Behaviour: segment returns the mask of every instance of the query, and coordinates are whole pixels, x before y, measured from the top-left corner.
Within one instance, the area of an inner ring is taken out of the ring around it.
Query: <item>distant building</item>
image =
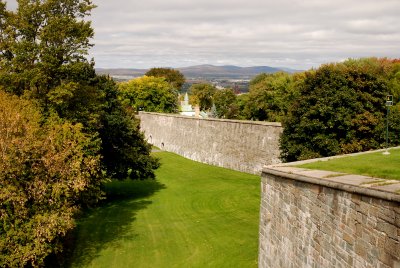
[[[195,116],[195,111],[189,103],[189,98],[187,93],[185,93],[184,99],[185,100],[181,101],[180,109],[180,113],[181,115],[190,116]]]
[[[187,93],[186,93],[183,101],[181,101],[180,109],[180,113],[181,115],[194,117],[201,118],[208,118],[208,114],[206,112],[202,111],[200,111],[200,107],[198,105],[193,108],[192,105],[189,104],[189,98]]]

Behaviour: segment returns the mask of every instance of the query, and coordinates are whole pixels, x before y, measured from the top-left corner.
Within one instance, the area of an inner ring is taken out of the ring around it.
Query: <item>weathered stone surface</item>
[[[147,113],[140,113],[141,124],[141,128],[144,133],[147,140],[152,144],[164,150],[176,153],[190,159],[201,162],[232,169],[255,174],[260,174],[264,165],[280,163],[279,156],[279,138],[283,130],[280,123],[275,123],[244,121],[212,119],[203,119],[181,116],[165,114]]]
[[[302,169],[283,166],[273,166],[274,171],[269,172],[269,168],[265,168],[262,174],[262,196],[260,214],[260,229],[263,233],[259,242],[259,267],[388,267],[399,267],[400,261],[400,228],[399,224],[400,214],[400,202],[394,188],[386,188],[384,194],[379,190],[372,189],[371,185],[367,184],[372,179],[359,176],[343,176],[327,178],[325,172],[307,172]],[[343,186],[348,178],[352,187]],[[310,174],[310,180],[304,177]]]

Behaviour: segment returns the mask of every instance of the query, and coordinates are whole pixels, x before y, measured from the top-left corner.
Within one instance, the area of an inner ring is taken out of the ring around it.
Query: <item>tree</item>
[[[217,90],[215,94],[214,95],[214,102],[216,107],[217,115],[220,118],[234,119],[238,116],[239,110],[238,106],[236,103],[236,95],[233,90],[234,89],[220,89],[222,90]]]
[[[4,58],[6,59],[10,57],[9,51],[10,41],[10,37],[9,37],[11,29],[9,20],[10,20],[11,13],[7,11],[6,7],[6,3],[5,3],[1,0],[0,1],[0,60]]]
[[[92,46],[89,41],[94,34],[87,17],[94,6],[90,0],[19,0],[17,12],[7,11],[4,2],[0,0],[0,93],[8,92],[15,97],[6,96],[0,104],[0,126],[6,134],[0,134],[0,180],[0,208],[1,212],[0,239],[0,266],[12,267],[39,266],[47,255],[61,251],[61,242],[67,231],[74,227],[74,220],[81,205],[93,205],[101,196],[100,186],[106,178],[125,179],[154,178],[154,169],[159,166],[158,161],[150,155],[151,147],[140,133],[137,120],[121,105],[116,84],[109,78],[95,75],[94,63],[86,59],[87,50]],[[25,101],[17,100],[20,95]]]
[[[0,91],[0,221],[0,266],[7,267],[41,266],[48,254],[61,251],[62,239],[74,226],[74,217],[81,204],[95,203],[102,195],[100,188],[103,178],[100,171],[100,155],[90,155],[89,151],[98,151],[98,142],[82,132],[82,125],[68,123],[53,115],[43,127],[41,123],[42,119],[39,109],[28,100],[23,100]]]
[[[384,103],[385,95],[392,91],[388,87],[387,71],[376,59],[363,60],[350,60],[343,63],[325,65],[316,70],[306,72],[304,80],[299,86],[300,96],[292,103],[287,117],[283,122],[284,129],[281,139],[281,156],[284,161],[290,161],[362,151],[379,148],[384,144],[384,119],[386,112]],[[400,142],[394,141],[393,145]]]
[[[151,68],[150,70],[146,72],[145,76],[161,77],[165,78],[166,81],[171,84],[171,86],[179,91],[181,90],[183,85],[185,82],[185,78],[183,74],[178,70],[169,68]]]
[[[83,125],[83,131],[88,134],[101,139],[101,149],[98,153],[102,154],[102,166],[107,172],[107,176],[115,176],[120,178],[129,173],[131,178],[138,178],[131,174],[154,176],[151,169],[158,166],[150,155],[149,146],[140,133],[136,123],[130,121],[133,117],[126,112],[118,99],[118,93],[115,83],[104,77],[100,77],[96,75],[93,62],[88,62],[86,58],[87,51],[91,46],[90,39],[93,35],[93,30],[89,21],[85,19],[90,13],[94,6],[90,0],[47,0],[43,1],[21,0],[16,12],[5,12],[4,5],[0,5],[1,23],[1,39],[5,41],[0,54],[0,88],[17,95],[23,95],[28,99],[37,100],[43,110],[43,116],[48,117],[51,113],[55,113],[60,117],[74,123],[79,123]],[[115,160],[122,160],[115,162],[110,159],[111,154]],[[143,172],[132,171],[135,167]],[[113,165],[118,163],[118,169]],[[115,127],[116,122],[121,125]],[[143,164],[139,166],[139,159]],[[132,137],[126,134],[131,133]]]
[[[143,110],[149,112],[174,113],[178,111],[178,91],[170,85],[164,78],[143,76],[143,77],[130,80],[130,81],[120,83],[119,88],[124,104],[134,108],[135,111]]]
[[[202,83],[204,84],[196,84],[192,85],[189,91],[192,96],[194,104],[195,104],[199,105],[201,110],[210,110],[213,104],[213,97],[215,93],[217,90],[215,86],[208,84]]]
[[[281,121],[286,116],[289,105],[297,96],[295,85],[295,77],[296,76],[281,72],[271,74],[261,74],[252,79],[250,83],[249,98],[244,113],[247,115],[248,119],[253,119],[262,121],[266,120],[271,121]]]
[[[238,108],[238,112],[237,119],[244,120],[252,118],[246,114],[245,113],[245,108],[249,100],[249,93],[241,93],[243,94],[239,94],[236,98],[236,105]]]
[[[17,12],[9,12],[2,25],[1,38],[7,45],[2,50],[0,64],[1,69],[0,76],[0,83],[10,92],[20,95],[26,93],[32,98],[40,100],[45,107],[48,99],[49,92],[57,92],[58,87],[72,82],[71,76],[76,66],[86,61],[87,50],[91,47],[89,40],[93,35],[93,30],[89,21],[84,19],[94,7],[90,0],[64,0],[60,1],[48,0],[44,1],[26,0],[19,0]],[[71,94],[65,87],[60,93]]]
[[[125,179],[127,178],[136,179],[155,178],[154,171],[160,165],[157,159],[151,156],[151,145],[146,142],[143,134],[140,130],[139,120],[134,117],[133,113],[129,113],[123,106],[119,99],[119,92],[118,87],[113,80],[103,76],[98,78],[97,83],[103,94],[103,110],[100,117],[100,122],[102,127],[98,130],[102,143],[101,152],[103,165],[105,166],[111,177],[119,179]]]

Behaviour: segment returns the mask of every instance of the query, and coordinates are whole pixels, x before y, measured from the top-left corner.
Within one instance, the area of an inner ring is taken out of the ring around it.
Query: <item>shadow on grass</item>
[[[90,264],[92,260],[100,255],[101,250],[108,248],[118,249],[124,240],[131,240],[138,236],[131,227],[132,222],[135,221],[137,212],[148,206],[153,202],[145,198],[150,197],[160,190],[165,189],[165,185],[161,184],[155,180],[146,180],[144,181],[133,181],[111,182],[106,185],[105,190],[107,194],[107,199],[97,208],[88,210],[80,220],[74,234],[74,248],[70,249],[72,253],[67,265],[67,267],[84,267]]]

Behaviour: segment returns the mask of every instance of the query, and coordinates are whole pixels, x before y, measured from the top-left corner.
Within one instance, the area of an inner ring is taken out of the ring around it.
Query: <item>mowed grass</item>
[[[299,167],[314,169],[342,172],[352,174],[366,175],[368,176],[386,179],[391,179],[400,180],[400,149],[389,149],[390,155],[384,155],[380,152],[365,154],[354,156],[349,156],[341,158],[333,159],[326,161],[322,161],[301,165]]]
[[[161,159],[162,166],[157,172],[157,181],[135,181],[113,182],[107,185],[108,198],[104,205],[88,212],[79,224],[76,233],[76,240],[70,267],[215,267],[257,267],[259,211],[260,199],[260,177],[194,162],[171,153],[162,152],[154,154]]]

